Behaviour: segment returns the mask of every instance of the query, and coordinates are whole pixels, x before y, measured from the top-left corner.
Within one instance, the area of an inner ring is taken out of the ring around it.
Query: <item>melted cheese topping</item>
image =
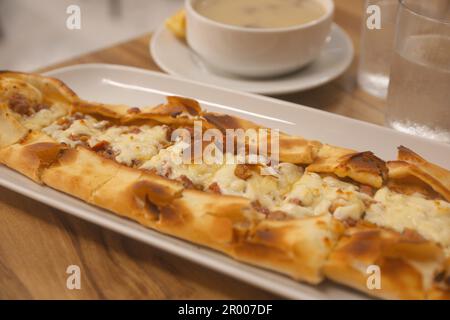
[[[336,219],[343,220],[350,219],[355,220],[359,220],[363,214],[371,198],[367,195],[358,191],[357,187],[351,184],[343,182],[332,177],[322,177],[318,174],[307,172],[294,184],[291,191],[278,209],[296,216],[314,216],[326,214],[333,214]]]
[[[284,195],[290,190],[293,182],[301,177],[303,170],[294,164],[286,163],[279,164],[274,175],[261,175],[255,170],[249,179],[245,180],[241,179],[235,175],[236,164],[227,164],[221,167],[215,174],[212,181],[218,184],[223,194],[244,196],[253,201],[258,201],[263,206],[271,210],[277,209],[279,204],[282,200]]]
[[[212,178],[215,172],[221,165],[191,164],[183,162],[183,150],[187,149],[190,145],[180,140],[170,147],[160,150],[158,154],[148,161],[143,164],[140,168],[142,169],[155,170],[160,175],[165,176],[171,179],[178,179],[183,176],[187,177],[191,181],[195,184],[204,187],[202,188],[207,188],[211,183]]]
[[[43,129],[43,132],[47,134],[59,142],[67,145],[71,147],[75,147],[78,145],[82,144],[82,141],[70,139],[73,138],[71,137],[84,135],[90,137],[100,136],[101,132],[98,125],[99,122],[94,118],[90,116],[86,116],[84,119],[74,120],[70,127],[66,129],[61,125],[56,122],[47,127]],[[74,119],[69,118],[70,121]]]
[[[388,227],[402,233],[406,229],[411,229],[416,231],[424,238],[441,244],[445,249],[447,255],[450,256],[450,203],[438,200],[430,200],[426,199],[420,195],[405,195],[394,192],[385,187],[379,190],[374,197],[377,202],[369,207],[365,216],[365,219],[380,226]]]
[[[23,120],[23,124],[27,129],[34,130],[38,130],[45,127],[49,125],[58,119],[66,115],[67,113],[67,109],[61,105],[56,104],[48,109],[43,109],[36,113],[28,117]]]
[[[213,183],[217,183],[222,194],[246,197],[252,201],[257,201],[264,207],[272,211],[280,210],[290,215],[297,216],[308,216],[330,214],[333,207],[335,217],[342,220],[350,218],[356,220],[360,219],[371,199],[367,194],[359,193],[357,187],[330,177],[321,178],[317,173],[303,173],[303,169],[291,163],[280,163],[276,169],[274,175],[260,175],[257,171],[253,171],[251,177],[245,180],[235,175],[236,165],[226,163],[240,163],[236,156],[227,154],[226,156],[227,162],[223,165],[189,164],[183,164],[182,154],[184,149],[189,148],[188,144],[179,141],[170,147],[160,150],[159,154],[142,165],[141,169],[153,169],[159,174],[172,179],[178,179],[184,176],[205,190]]]
[[[157,126],[151,127],[146,125],[140,126],[138,131],[131,133],[129,127],[122,126],[105,128],[108,122],[104,121],[98,121],[94,118],[88,115],[84,119],[74,120],[70,126],[66,128],[56,122],[42,130],[59,142],[66,144],[73,148],[86,142],[91,148],[100,142],[105,141],[109,143],[116,156],[114,160],[127,165],[132,165],[135,160],[144,162],[150,159],[160,151],[168,142],[167,136],[168,126]],[[72,139],[76,136],[87,136],[87,140],[83,142],[78,139]]]
[[[303,173],[303,168],[302,168],[290,163],[280,163],[277,167],[277,172],[276,176],[279,180],[278,184],[281,189],[286,192],[290,191],[294,183],[300,179],[302,177]]]
[[[276,175],[261,175],[255,172],[247,180],[241,179],[235,175],[236,165],[230,163],[240,163],[243,161],[239,157],[229,154],[225,154],[224,160],[225,164],[221,165],[193,164],[183,163],[183,151],[190,145],[182,141],[178,141],[173,145],[165,149],[160,150],[158,155],[149,160],[140,167],[142,169],[153,169],[159,174],[167,177],[171,179],[178,179],[183,176],[187,177],[190,181],[206,190],[211,184],[216,183],[219,187],[222,194],[241,196],[246,197],[253,201],[257,200],[264,206],[270,209],[275,207],[282,199],[282,195],[289,191],[293,182],[301,177],[302,171],[298,166],[287,163],[280,164],[276,169]]]
[[[167,136],[168,126],[158,126],[152,127],[145,125],[139,127],[140,131],[137,133],[130,133],[128,127],[111,127],[99,135],[89,140],[89,145],[92,147],[99,142],[106,141],[111,144],[113,151],[118,154],[115,159],[119,162],[128,165],[132,165],[133,161],[136,160],[143,162],[149,160],[158,153],[160,149],[164,147],[168,143]]]

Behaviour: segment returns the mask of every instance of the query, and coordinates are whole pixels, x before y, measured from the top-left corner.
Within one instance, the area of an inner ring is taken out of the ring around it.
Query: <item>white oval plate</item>
[[[177,95],[190,97],[199,100],[203,108],[213,111],[236,115],[272,128],[324,142],[358,150],[371,150],[384,159],[395,159],[397,146],[404,145],[426,156],[429,160],[449,168],[450,145],[432,141],[398,132],[389,129],[322,111],[267,97],[225,89],[176,78],[160,73],[130,67],[101,64],[73,65],[46,73],[63,81],[69,86],[83,99],[106,103],[121,103],[133,106],[155,105],[165,101],[166,95]],[[286,276],[242,263],[209,249],[146,228],[132,221],[115,215],[70,196],[47,187],[36,184],[18,173],[0,165],[0,185],[78,217],[198,263],[256,286],[288,298],[301,299],[366,299],[366,295],[327,281],[318,286],[313,286],[295,281]]]
[[[310,65],[296,72],[282,77],[263,79],[250,79],[230,76],[211,71],[204,63],[188,46],[185,42],[179,40],[164,26],[160,27],[152,37],[150,44],[150,50],[154,60],[162,70],[170,74],[188,79],[246,92],[265,94],[281,94],[302,91],[317,87],[333,80],[345,72],[353,60],[354,52],[352,41],[342,28],[337,25],[333,24],[331,33],[319,58]]]

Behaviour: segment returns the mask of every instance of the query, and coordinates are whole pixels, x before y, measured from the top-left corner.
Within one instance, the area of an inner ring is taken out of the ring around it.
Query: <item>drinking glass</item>
[[[386,123],[397,130],[445,142],[450,143],[450,0],[400,0],[395,47],[391,67],[391,73],[387,104]]]
[[[361,45],[358,76],[358,85],[365,91],[372,95],[382,98],[386,98],[389,81],[389,73],[394,43],[395,34],[396,18],[399,0],[366,0],[364,10],[369,9],[374,6],[380,10],[376,12],[369,11],[363,20],[361,38]],[[380,29],[368,25],[368,20],[375,14],[379,14]]]

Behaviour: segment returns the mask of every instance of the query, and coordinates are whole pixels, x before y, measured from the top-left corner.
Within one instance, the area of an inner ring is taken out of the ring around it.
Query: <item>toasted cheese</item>
[[[226,164],[218,170],[214,176],[212,181],[218,184],[222,193],[229,195],[234,195],[247,197],[253,201],[258,201],[265,207],[270,208],[274,207],[274,204],[280,199],[280,190],[278,189],[277,178],[270,176],[264,176],[254,173],[249,179],[245,180],[241,179],[235,175],[236,164]]]
[[[418,194],[412,195],[406,195],[395,192],[385,187],[376,192],[374,199],[376,202],[369,207],[364,219],[380,226],[387,227],[402,233],[406,229],[411,229],[416,231],[424,238],[440,244],[444,247],[446,254],[450,257],[450,203],[440,200],[429,200]]]
[[[147,161],[157,154],[159,150],[168,144],[167,134],[168,126],[156,126],[152,127],[147,125],[141,126],[137,132],[130,132],[130,128],[125,126],[115,126],[106,128],[107,121],[99,121],[90,116],[86,116],[84,119],[72,120],[70,127],[66,128],[56,122],[43,129],[44,132],[59,142],[66,144],[72,147],[85,143],[92,147],[102,141],[108,142],[116,155],[115,160],[122,164],[131,165],[137,160],[143,162]],[[80,141],[72,137],[81,135],[87,136],[87,141]]]
[[[195,164],[191,163],[185,163],[183,156],[183,151],[189,148],[190,145],[180,140],[171,146],[160,150],[158,154],[145,163],[140,167],[141,169],[154,170],[160,175],[165,176],[171,179],[178,179],[184,176],[186,177],[196,185],[206,188],[211,184],[212,177],[220,165]]]
[[[68,110],[63,106],[58,104],[56,104],[51,107],[47,109],[43,109],[36,113],[30,116],[25,118],[22,123],[25,127],[31,130],[38,130],[43,128],[49,125],[58,119],[66,115]]]
[[[293,185],[292,189],[287,195],[278,209],[294,216],[315,216],[327,214],[333,214],[334,217],[340,220],[344,220],[349,219],[356,220],[360,219],[371,200],[369,196],[363,193],[359,192],[358,187],[331,177],[322,177],[315,173],[307,172]]]
[[[157,154],[161,148],[168,144],[167,134],[168,128],[167,126],[157,126],[151,127],[147,125],[139,127],[139,133],[130,133],[128,127],[111,127],[105,130],[105,131],[89,140],[90,147],[101,141],[107,141],[111,146],[113,150],[117,155],[115,159],[120,163],[128,165],[132,165],[133,161],[137,160],[141,162],[144,162],[150,159]]]
[[[217,183],[220,189],[223,194],[232,195],[242,196],[246,193],[247,183],[245,180],[238,178],[235,174],[236,164],[225,164],[216,171],[211,180],[211,183]]]
[[[296,181],[297,181],[302,177],[304,170],[300,167],[296,165],[289,163],[280,163],[276,168],[277,173],[276,176],[278,180],[279,187],[285,192],[290,191],[290,189]]]
[[[274,175],[261,175],[258,171],[254,171],[252,175],[246,180],[241,179],[235,175],[236,164],[226,164],[219,169],[215,174],[212,181],[218,184],[223,194],[243,196],[248,198],[253,201],[259,201],[260,204],[270,210],[277,209],[279,204],[282,200],[284,195],[289,191],[294,181],[301,177],[303,170],[294,164],[284,163],[280,163],[275,169]]]
[[[97,125],[98,121],[94,118],[90,116],[86,116],[84,119],[74,120],[69,128],[64,129],[62,125],[57,122],[53,123],[47,127],[43,128],[43,132],[47,134],[60,143],[63,143],[71,147],[75,147],[78,145],[82,144],[82,141],[77,141],[70,138],[74,136],[85,135],[91,137],[99,136],[101,132]]]

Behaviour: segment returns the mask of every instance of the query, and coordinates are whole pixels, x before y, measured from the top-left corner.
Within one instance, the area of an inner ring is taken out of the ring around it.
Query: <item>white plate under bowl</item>
[[[205,64],[200,57],[193,52],[185,42],[178,39],[164,26],[160,27],[152,37],[150,44],[150,50],[154,60],[165,72],[184,78],[235,90],[264,94],[281,94],[302,91],[317,87],[333,80],[345,72],[353,60],[354,52],[352,41],[342,28],[337,25],[333,24],[331,33],[318,59],[307,67],[285,76],[263,79],[254,79],[235,77],[211,71]]]
[[[134,106],[155,105],[164,101],[166,95],[181,95],[199,100],[203,107],[209,110],[234,114],[273,128],[278,128],[286,132],[320,140],[324,142],[361,150],[371,150],[385,159],[394,159],[396,152],[396,146],[405,145],[424,155],[432,161],[449,168],[450,146],[430,141],[359,121],[271,98],[209,86],[196,82],[178,79],[164,74],[129,67],[99,64],[89,64],[67,67],[46,73],[63,81],[84,99],[107,103],[122,103]],[[238,262],[222,254],[143,227],[136,223],[95,207],[77,199],[47,187],[38,185],[19,174],[0,165],[0,185],[76,216],[203,265],[287,298],[302,299],[363,299],[367,296],[336,284],[326,282],[318,286],[312,286],[300,283],[280,274]]]

